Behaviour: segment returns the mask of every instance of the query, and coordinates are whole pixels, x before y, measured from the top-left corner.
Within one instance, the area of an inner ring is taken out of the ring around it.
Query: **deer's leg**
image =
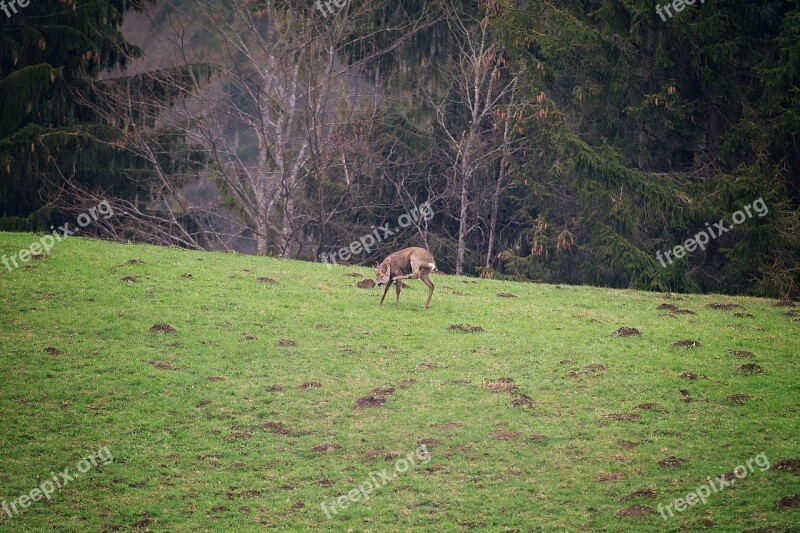
[[[396,290],[396,307],[399,307],[399,301],[402,285],[402,281],[397,281],[395,282]]]
[[[384,292],[380,302],[381,306],[383,304],[385,297],[393,281],[394,280],[390,278],[387,284],[386,284]]]
[[[430,279],[427,271],[423,271],[420,278],[425,284],[429,289],[429,294],[424,309],[428,309],[434,290],[434,285]]]

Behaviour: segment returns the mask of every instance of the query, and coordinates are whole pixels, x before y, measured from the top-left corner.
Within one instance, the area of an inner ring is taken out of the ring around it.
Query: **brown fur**
[[[429,289],[428,297],[424,309],[428,309],[434,290],[434,286],[429,277],[430,272],[436,268],[434,259],[431,253],[423,248],[415,247],[410,247],[391,254],[379,265],[375,267],[377,282],[379,286],[385,285],[386,287],[380,302],[382,304],[391,284],[395,281],[396,293],[396,306],[399,306],[399,300],[403,279],[421,279]]]

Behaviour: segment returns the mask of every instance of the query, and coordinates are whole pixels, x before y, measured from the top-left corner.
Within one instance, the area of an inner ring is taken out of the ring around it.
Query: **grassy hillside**
[[[689,296],[432,276],[436,289],[430,310],[422,312],[426,291],[420,281],[412,281],[395,309],[393,289],[380,308],[380,290],[354,286],[372,270],[218,253],[205,253],[71,238],[57,245],[49,255],[10,272],[0,265],[0,368],[4,377],[0,398],[0,498],[10,502],[66,469],[86,468],[79,461],[105,446],[114,460],[97,462],[46,500],[34,502],[11,517],[0,509],[0,531],[93,531],[121,529],[185,531],[261,530],[444,531],[682,531],[708,528],[718,531],[787,531],[800,522],[799,367],[798,313],[767,300],[697,295]],[[733,484],[665,520],[658,510],[750,460],[750,470]],[[0,233],[0,255],[14,253],[37,240],[29,234]],[[611,336],[622,327],[639,329],[641,336]],[[346,508],[322,510],[345,494]],[[698,341],[699,347],[671,347],[681,340]],[[664,303],[689,312],[656,309]],[[382,484],[370,494],[366,483]]]

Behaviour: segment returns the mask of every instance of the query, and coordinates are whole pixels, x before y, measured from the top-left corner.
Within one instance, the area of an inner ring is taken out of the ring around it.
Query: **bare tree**
[[[286,256],[300,256],[315,230],[320,231],[344,207],[352,207],[358,179],[374,167],[372,129],[383,94],[379,76],[368,78],[365,67],[435,19],[430,12],[377,31],[394,36],[380,51],[362,44],[375,37],[370,32],[353,38],[354,28],[386,3],[349,4],[325,19],[317,10],[306,11],[279,0],[221,2],[198,0],[190,14],[168,1],[165,22],[157,25],[171,55],[160,68],[146,70],[133,76],[118,76],[95,83],[90,94],[79,95],[84,102],[119,130],[111,141],[96,137],[95,141],[114,143],[139,159],[146,170],[138,174],[139,186],[149,191],[148,204],[171,226],[189,224],[192,228],[184,230],[193,246],[206,247],[213,241],[226,245],[226,239],[248,231],[255,238],[257,254],[263,255],[273,251]],[[185,185],[200,177],[213,181],[230,206],[228,210],[201,204],[187,197]],[[198,36],[208,45],[203,55],[195,49]],[[337,181],[337,187],[324,187],[326,181]]]
[[[447,70],[451,91],[439,103],[429,99],[436,112],[438,122],[446,138],[445,158],[450,169],[450,183],[446,195],[453,201],[457,218],[456,257],[456,275],[463,274],[468,234],[476,228],[479,220],[476,208],[482,195],[477,179],[491,171],[491,164],[510,150],[513,143],[513,125],[507,120],[500,120],[499,108],[513,99],[519,74],[509,76],[507,63],[498,44],[494,41],[491,33],[488,14],[476,24],[462,14],[451,8],[448,20],[451,29],[456,35],[460,54],[455,64]],[[490,239],[487,256],[491,254],[494,241],[498,201],[506,187],[507,165],[500,164],[502,174],[495,180],[489,228]],[[503,133],[498,135],[498,124],[504,123]]]

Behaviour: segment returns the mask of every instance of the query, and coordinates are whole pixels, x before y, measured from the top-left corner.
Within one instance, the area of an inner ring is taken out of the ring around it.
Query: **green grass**
[[[29,267],[0,272],[0,368],[4,377],[0,395],[0,499],[13,500],[99,448],[107,445],[115,461],[92,468],[46,501],[36,502],[11,519],[0,509],[0,531],[147,529],[155,531],[297,530],[408,531],[679,531],[703,529],[737,531],[769,526],[784,532],[800,522],[800,510],[778,506],[779,499],[800,493],[800,474],[773,466],[780,460],[799,459],[800,385],[798,381],[798,322],[769,300],[708,295],[664,295],[643,292],[481,280],[434,274],[436,289],[429,311],[421,311],[427,293],[420,281],[412,281],[395,309],[393,289],[380,307],[380,289],[358,289],[350,271],[370,276],[372,270],[220,253],[206,253],[69,238]],[[637,503],[655,509],[764,452],[774,468],[752,474],[665,522],[658,513],[632,519],[617,512]],[[408,454],[430,439],[431,458],[328,519],[320,508],[395,463],[389,452]],[[0,255],[14,253],[38,239],[30,234],[0,233]],[[356,410],[354,403],[377,387],[396,387],[383,405]],[[666,302],[697,313],[672,316],[655,308]],[[641,337],[616,337],[609,335],[622,326],[640,329]],[[515,391],[491,390],[499,378],[513,378]],[[653,489],[656,498],[622,499],[638,489]],[[670,344],[681,339],[699,340],[701,348],[674,348]],[[661,467],[658,461],[673,456],[687,460],[681,467]],[[485,332],[449,331],[454,323],[482,327]],[[738,369],[749,362],[763,367],[763,373],[745,374]],[[176,328],[176,333],[152,333],[151,326],[164,323]],[[710,302],[735,303],[742,308],[715,311]],[[530,396],[534,406],[513,406],[521,393]],[[753,397],[740,406],[727,399],[736,393]],[[636,413],[638,420],[615,420],[604,415]],[[284,424],[290,435],[270,430],[268,422]],[[736,357],[731,350],[754,352],[752,361]],[[327,443],[338,447],[324,453],[312,449]],[[642,403],[657,403],[655,410],[636,408]],[[686,371],[698,375],[696,381],[680,378]],[[278,346],[280,339],[294,340],[296,346]],[[518,298],[498,298],[500,292],[514,293]],[[299,387],[317,381],[320,388]]]

